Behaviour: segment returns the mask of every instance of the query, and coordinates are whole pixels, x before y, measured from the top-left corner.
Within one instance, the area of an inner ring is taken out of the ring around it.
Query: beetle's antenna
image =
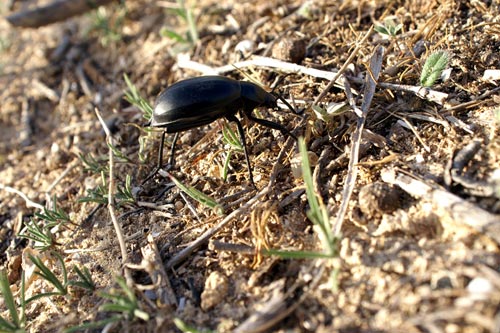
[[[282,96],[278,94],[274,94],[277,98],[285,104],[294,114],[298,114],[295,110]]]
[[[274,86],[275,87],[272,87],[271,93],[278,94],[273,91],[283,82],[283,81],[286,77],[296,73],[288,73],[284,75],[278,79]]]
[[[283,81],[286,77],[296,73],[287,73],[278,79],[276,83],[272,89],[270,93],[272,94],[286,105],[294,114],[298,114],[298,113],[281,95],[276,92],[275,91],[275,90]]]

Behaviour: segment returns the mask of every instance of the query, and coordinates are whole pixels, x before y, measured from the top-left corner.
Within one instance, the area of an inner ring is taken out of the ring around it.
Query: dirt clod
[[[204,289],[201,295],[201,308],[205,311],[211,310],[214,307],[221,303],[227,295],[229,288],[228,282],[228,278],[223,274],[214,270],[206,279]]]

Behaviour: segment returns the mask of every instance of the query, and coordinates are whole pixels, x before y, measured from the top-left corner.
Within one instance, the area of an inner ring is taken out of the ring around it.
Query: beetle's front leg
[[[174,136],[171,148],[169,161],[168,162],[169,169],[174,167],[174,162],[175,164],[174,158],[175,150],[175,146],[179,136],[179,132],[176,132]],[[159,160],[159,165],[161,169],[161,164],[162,162],[163,161]],[[163,138],[162,141],[163,143]]]
[[[259,118],[254,117],[251,112],[245,112],[246,116],[251,120],[263,126],[278,130],[284,135],[287,135],[293,138],[297,141],[297,137],[287,130],[286,128],[279,124],[271,121]]]
[[[166,135],[166,131],[165,129],[162,133],[159,150],[158,153],[157,164],[155,168],[146,178],[142,183],[142,185],[144,184],[158,173],[158,171],[162,168],[163,164],[163,155],[164,143]],[[173,142],[171,148],[169,161],[167,166],[167,170],[173,168],[174,164],[174,159],[175,145],[177,141],[180,132],[176,132],[174,136]]]

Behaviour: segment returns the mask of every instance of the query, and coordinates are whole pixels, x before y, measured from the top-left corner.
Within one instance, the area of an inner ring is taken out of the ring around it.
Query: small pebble
[[[286,37],[281,40],[273,47],[272,52],[273,57],[284,61],[288,61],[294,63],[299,63],[305,58],[306,50],[306,41],[302,39],[298,39]]]
[[[477,277],[472,280],[471,280],[467,286],[467,290],[469,293],[471,298],[475,300],[484,300],[488,299],[489,293],[490,295],[493,291],[493,287],[492,283],[488,280],[484,278],[480,277]]]
[[[390,213],[401,207],[401,201],[404,196],[402,190],[398,188],[385,183],[377,182],[371,184],[365,185],[360,191],[358,199],[360,210],[367,216],[374,216],[378,214]]]
[[[251,54],[255,49],[255,43],[251,40],[241,40],[235,47],[235,51],[240,53],[245,57]]]

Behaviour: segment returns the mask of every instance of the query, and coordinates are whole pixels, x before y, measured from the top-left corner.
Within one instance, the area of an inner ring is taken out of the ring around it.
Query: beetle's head
[[[251,82],[240,82],[241,90],[241,96],[244,101],[245,107],[247,109],[253,109],[259,106],[275,107],[277,100],[275,96],[267,92],[259,86]]]
[[[263,106],[271,108],[276,108],[279,100],[285,104],[293,113],[297,113],[293,108],[283,97],[276,93],[272,92],[268,92],[259,86],[250,82],[241,82],[241,95],[245,102],[245,108],[251,111],[255,108],[259,106]]]

